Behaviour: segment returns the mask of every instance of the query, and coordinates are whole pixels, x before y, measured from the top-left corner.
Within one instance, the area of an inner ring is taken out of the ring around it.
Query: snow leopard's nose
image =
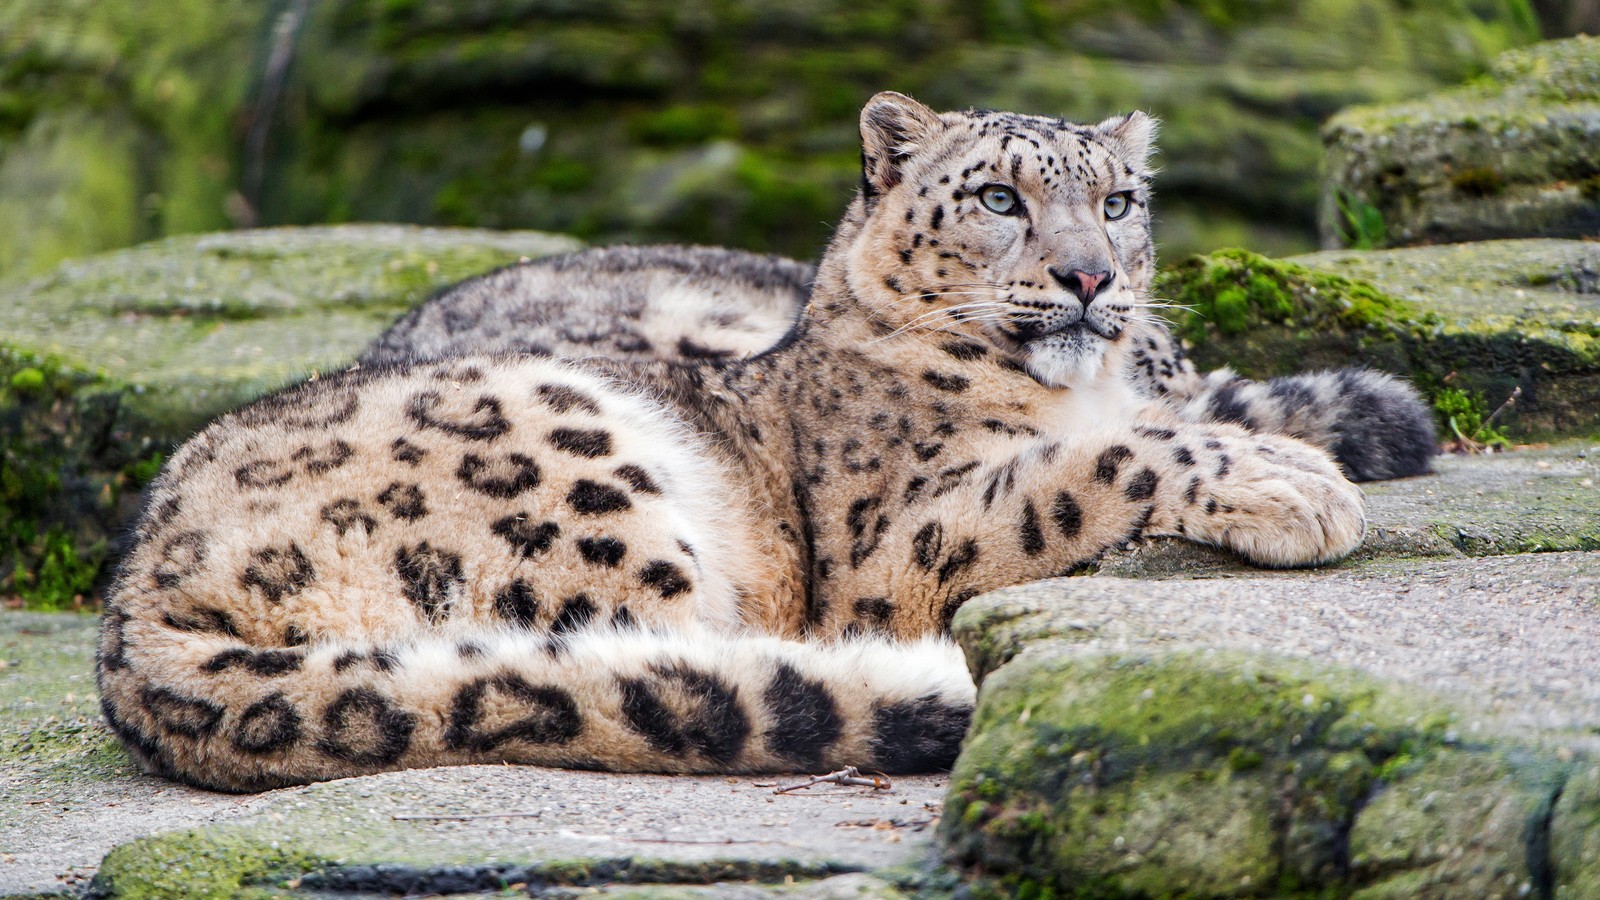
[[[1086,306],[1091,303],[1101,290],[1110,286],[1115,275],[1109,271],[1090,273],[1077,269],[1070,269],[1060,266],[1051,266],[1047,271],[1059,284],[1078,298],[1080,302]]]

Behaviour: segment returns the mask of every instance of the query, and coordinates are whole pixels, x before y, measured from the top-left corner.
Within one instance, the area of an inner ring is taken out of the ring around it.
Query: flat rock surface
[[[1512,239],[1383,250],[1338,250],[1273,260],[1236,249],[1186,259],[1160,274],[1155,290],[1183,308],[1170,314],[1198,366],[1208,369],[1227,365],[1249,378],[1268,378],[1322,368],[1369,367],[1408,378],[1439,411],[1449,410],[1466,436],[1479,435],[1478,424],[1515,396],[1517,401],[1494,419],[1494,426],[1524,441],[1600,435],[1600,244],[1592,240]]]
[[[1195,649],[1302,658],[1439,693],[1487,714],[1511,729],[1585,730],[1600,727],[1600,554],[1576,552],[1426,562],[1378,560],[1339,569],[1300,573],[1255,573],[1247,577],[1168,582],[1099,577],[1039,581],[985,595],[962,610],[970,662],[981,672],[991,671],[1030,641],[1059,637],[1088,652]],[[1474,731],[1486,723],[1473,719],[1465,725]]]
[[[71,607],[102,584],[141,490],[173,447],[216,416],[277,387],[349,365],[363,347],[403,312],[439,287],[512,261],[577,249],[573,238],[539,233],[376,225],[254,230],[174,238],[61,264],[41,277],[0,279],[0,451],[7,463],[6,507],[0,524],[0,595],[19,594],[38,609]]]
[[[1549,239],[1517,239],[1374,251],[1335,250],[1290,257],[1290,262],[1369,282],[1386,293],[1433,315],[1443,327],[1462,332],[1518,331],[1542,340],[1575,343],[1578,336],[1600,333],[1600,242]]]
[[[1486,75],[1458,88],[1402,103],[1350,107],[1332,118],[1323,130],[1328,151],[1321,219],[1324,246],[1339,246],[1342,231],[1347,238],[1350,207],[1366,206],[1382,223],[1362,237],[1377,244],[1404,245],[1525,236],[1588,237],[1600,226],[1600,187],[1592,150],[1600,125],[1600,40],[1580,36],[1510,51],[1493,60]]]
[[[1439,900],[1458,898],[1585,898],[1600,895],[1600,757],[1594,730],[1600,715],[1594,684],[1600,665],[1600,556],[1590,552],[1437,561],[1381,561],[1324,573],[1190,581],[1143,581],[1097,577],[1042,582],[992,593],[963,606],[953,626],[982,682],[974,722],[954,770],[939,834],[945,859],[1000,894],[1094,886],[1102,896],[1264,897],[1313,896]]]
[[[270,389],[315,371],[348,365],[362,348],[400,314],[435,288],[523,257],[537,257],[578,249],[574,239],[537,232],[500,232],[476,229],[435,229],[390,225],[354,225],[245,231],[175,238],[65,263],[41,278],[0,281],[0,362],[31,356],[50,360],[54,366],[94,374],[131,388],[123,403],[139,409],[180,438],[212,416]]]
[[[1462,334],[1516,331],[1530,340],[1552,344],[1586,360],[1595,360],[1595,335],[1600,335],[1600,243],[1577,240],[1501,240],[1379,250],[1330,250],[1292,257],[1288,261],[1366,282],[1431,314],[1440,327]]]
[[[137,774],[100,720],[92,670],[98,619],[83,615],[0,612],[0,799],[0,894],[82,886],[110,847],[162,827],[193,827],[239,815],[262,802],[257,798],[223,795],[190,789]]]

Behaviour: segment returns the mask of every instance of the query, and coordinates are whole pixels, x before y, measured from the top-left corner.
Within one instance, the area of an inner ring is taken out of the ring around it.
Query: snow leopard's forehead
[[[925,159],[928,166],[941,166],[960,160],[966,164],[954,176],[966,181],[981,174],[1018,186],[1078,193],[1089,187],[1116,185],[1117,189],[1142,188],[1149,182],[1150,171],[1143,156],[1134,156],[1120,149],[1108,132],[1126,119],[1113,119],[1098,125],[1085,125],[1054,117],[980,110],[944,113],[939,117],[945,129]]]

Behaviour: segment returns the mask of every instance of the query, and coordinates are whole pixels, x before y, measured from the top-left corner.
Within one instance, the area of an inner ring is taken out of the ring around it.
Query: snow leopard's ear
[[[894,92],[881,92],[873,97],[863,109],[860,121],[862,140],[862,195],[869,203],[879,194],[899,183],[902,164],[924,142],[942,127],[937,113],[907,96]]]
[[[1140,169],[1146,167],[1154,147],[1154,141],[1158,128],[1158,121],[1145,113],[1137,111],[1125,115],[1112,117],[1094,126],[1102,139],[1128,165]]]

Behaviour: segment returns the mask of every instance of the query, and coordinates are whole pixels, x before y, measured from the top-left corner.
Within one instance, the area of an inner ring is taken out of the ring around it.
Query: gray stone
[[[63,263],[45,277],[0,282],[0,345],[8,375],[35,358],[61,378],[67,371],[121,387],[128,413],[149,421],[166,441],[180,439],[217,414],[273,388],[315,372],[343,367],[390,321],[437,287],[509,262],[578,249],[571,238],[541,233],[365,225],[232,232],[177,238]]]
[[[940,833],[951,862],[1004,889],[1093,885],[1102,891],[1210,897],[1252,897],[1328,891],[1362,897],[1577,896],[1600,875],[1600,862],[1585,829],[1600,813],[1591,773],[1600,758],[1600,554],[1553,553],[1440,561],[1374,560],[1330,571],[1157,581],[1094,577],[1039,582],[981,596],[961,609],[954,626],[980,682],[980,708],[955,772]]]
[[[1381,219],[1382,234],[1367,226],[1362,237],[1388,246],[1515,237],[1584,237],[1600,231],[1600,40],[1581,36],[1508,52],[1491,63],[1487,78],[1413,102],[1347,109],[1329,121],[1323,132],[1329,151],[1320,222],[1324,246],[1342,246],[1353,237],[1340,202],[1373,208]]]
[[[1187,544],[1154,544],[1109,558],[1100,569],[1142,579],[1097,576],[1031,584],[974,601],[958,617],[960,634],[983,686],[983,709],[953,796],[961,829],[948,832],[958,859],[970,849],[1002,878],[1030,854],[994,836],[1045,824],[1065,835],[1110,827],[1093,810],[1116,807],[1128,816],[1117,828],[1163,829],[1183,839],[1144,850],[1140,885],[1184,885],[1224,894],[1238,883],[1276,884],[1276,846],[1297,847],[1288,858],[1314,882],[1341,852],[1366,861],[1366,886],[1401,892],[1420,879],[1477,890],[1432,856],[1391,872],[1386,824],[1355,831],[1349,811],[1366,803],[1421,836],[1458,829],[1423,808],[1439,779],[1469,793],[1496,771],[1518,789],[1500,798],[1512,817],[1549,800],[1546,764],[1566,750],[1586,755],[1600,717],[1600,678],[1593,678],[1600,554],[1567,552],[1469,558],[1464,554],[1572,546],[1560,540],[1593,533],[1595,459],[1586,445],[1483,457],[1440,459],[1440,475],[1367,486],[1375,531],[1358,560],[1322,571],[1264,572]],[[280,884],[312,871],[345,884],[478,884],[507,873],[568,885],[604,878],[677,882],[795,878],[806,892],[839,889],[891,897],[907,883],[899,876],[831,883],[828,873],[922,863],[946,779],[900,778],[889,794],[823,788],[776,798],[759,778],[673,778],[489,767],[404,772],[242,797],[199,792],[137,774],[98,718],[91,672],[95,622],[86,616],[0,612],[0,848],[0,894],[80,886],[103,867],[106,891],[233,890],[248,883]],[[1044,708],[1072,694],[1074,715],[1130,730],[1132,744],[1155,748],[1132,762],[1104,747],[1064,756],[1155,773],[1117,795],[1077,792],[1084,820],[1067,830],[1036,797],[997,818],[971,811],[974,770],[985,776],[979,799],[993,808],[1061,775],[1062,727]],[[1600,849],[1586,823],[1600,820],[1600,776],[1576,767],[1549,830],[1552,853],[1572,861],[1569,897],[1600,880]],[[1185,718],[1161,732],[1156,721],[1138,725],[1125,697],[1176,685]],[[1291,798],[1303,812],[1292,827],[1268,812],[1285,786],[1249,779],[1293,765],[1315,788]],[[1486,826],[1478,857],[1500,877],[1519,875],[1500,825]],[[622,890],[624,896],[761,896],[768,888],[720,886],[701,891],[658,885]],[[395,820],[395,815],[538,813],[526,818]],[[1167,739],[1189,732],[1204,740],[1172,755]],[[1125,859],[1110,833],[1095,859]],[[1457,544],[1451,536],[1475,527],[1491,537]],[[1088,871],[1080,860],[1055,860],[1063,872]],[[1305,753],[1290,753],[1296,734],[1309,735]],[[1542,740],[1513,741],[1504,728]],[[1380,784],[1411,787],[1383,795]]]
[[[137,773],[99,718],[92,671],[96,620],[78,615],[0,612],[0,810],[0,896],[84,888],[106,858],[99,888],[115,896],[229,896],[248,885],[284,883],[310,873],[305,889],[344,887],[385,894],[425,883],[429,893],[490,887],[502,876],[572,885],[613,882],[706,884],[723,881],[806,882],[840,873],[920,863],[927,858],[947,779],[937,776],[895,778],[891,791],[825,786],[774,796],[770,778],[645,776],[485,766],[399,772],[242,796],[191,789]],[[857,879],[801,894],[818,897],[891,897],[887,883]]]

